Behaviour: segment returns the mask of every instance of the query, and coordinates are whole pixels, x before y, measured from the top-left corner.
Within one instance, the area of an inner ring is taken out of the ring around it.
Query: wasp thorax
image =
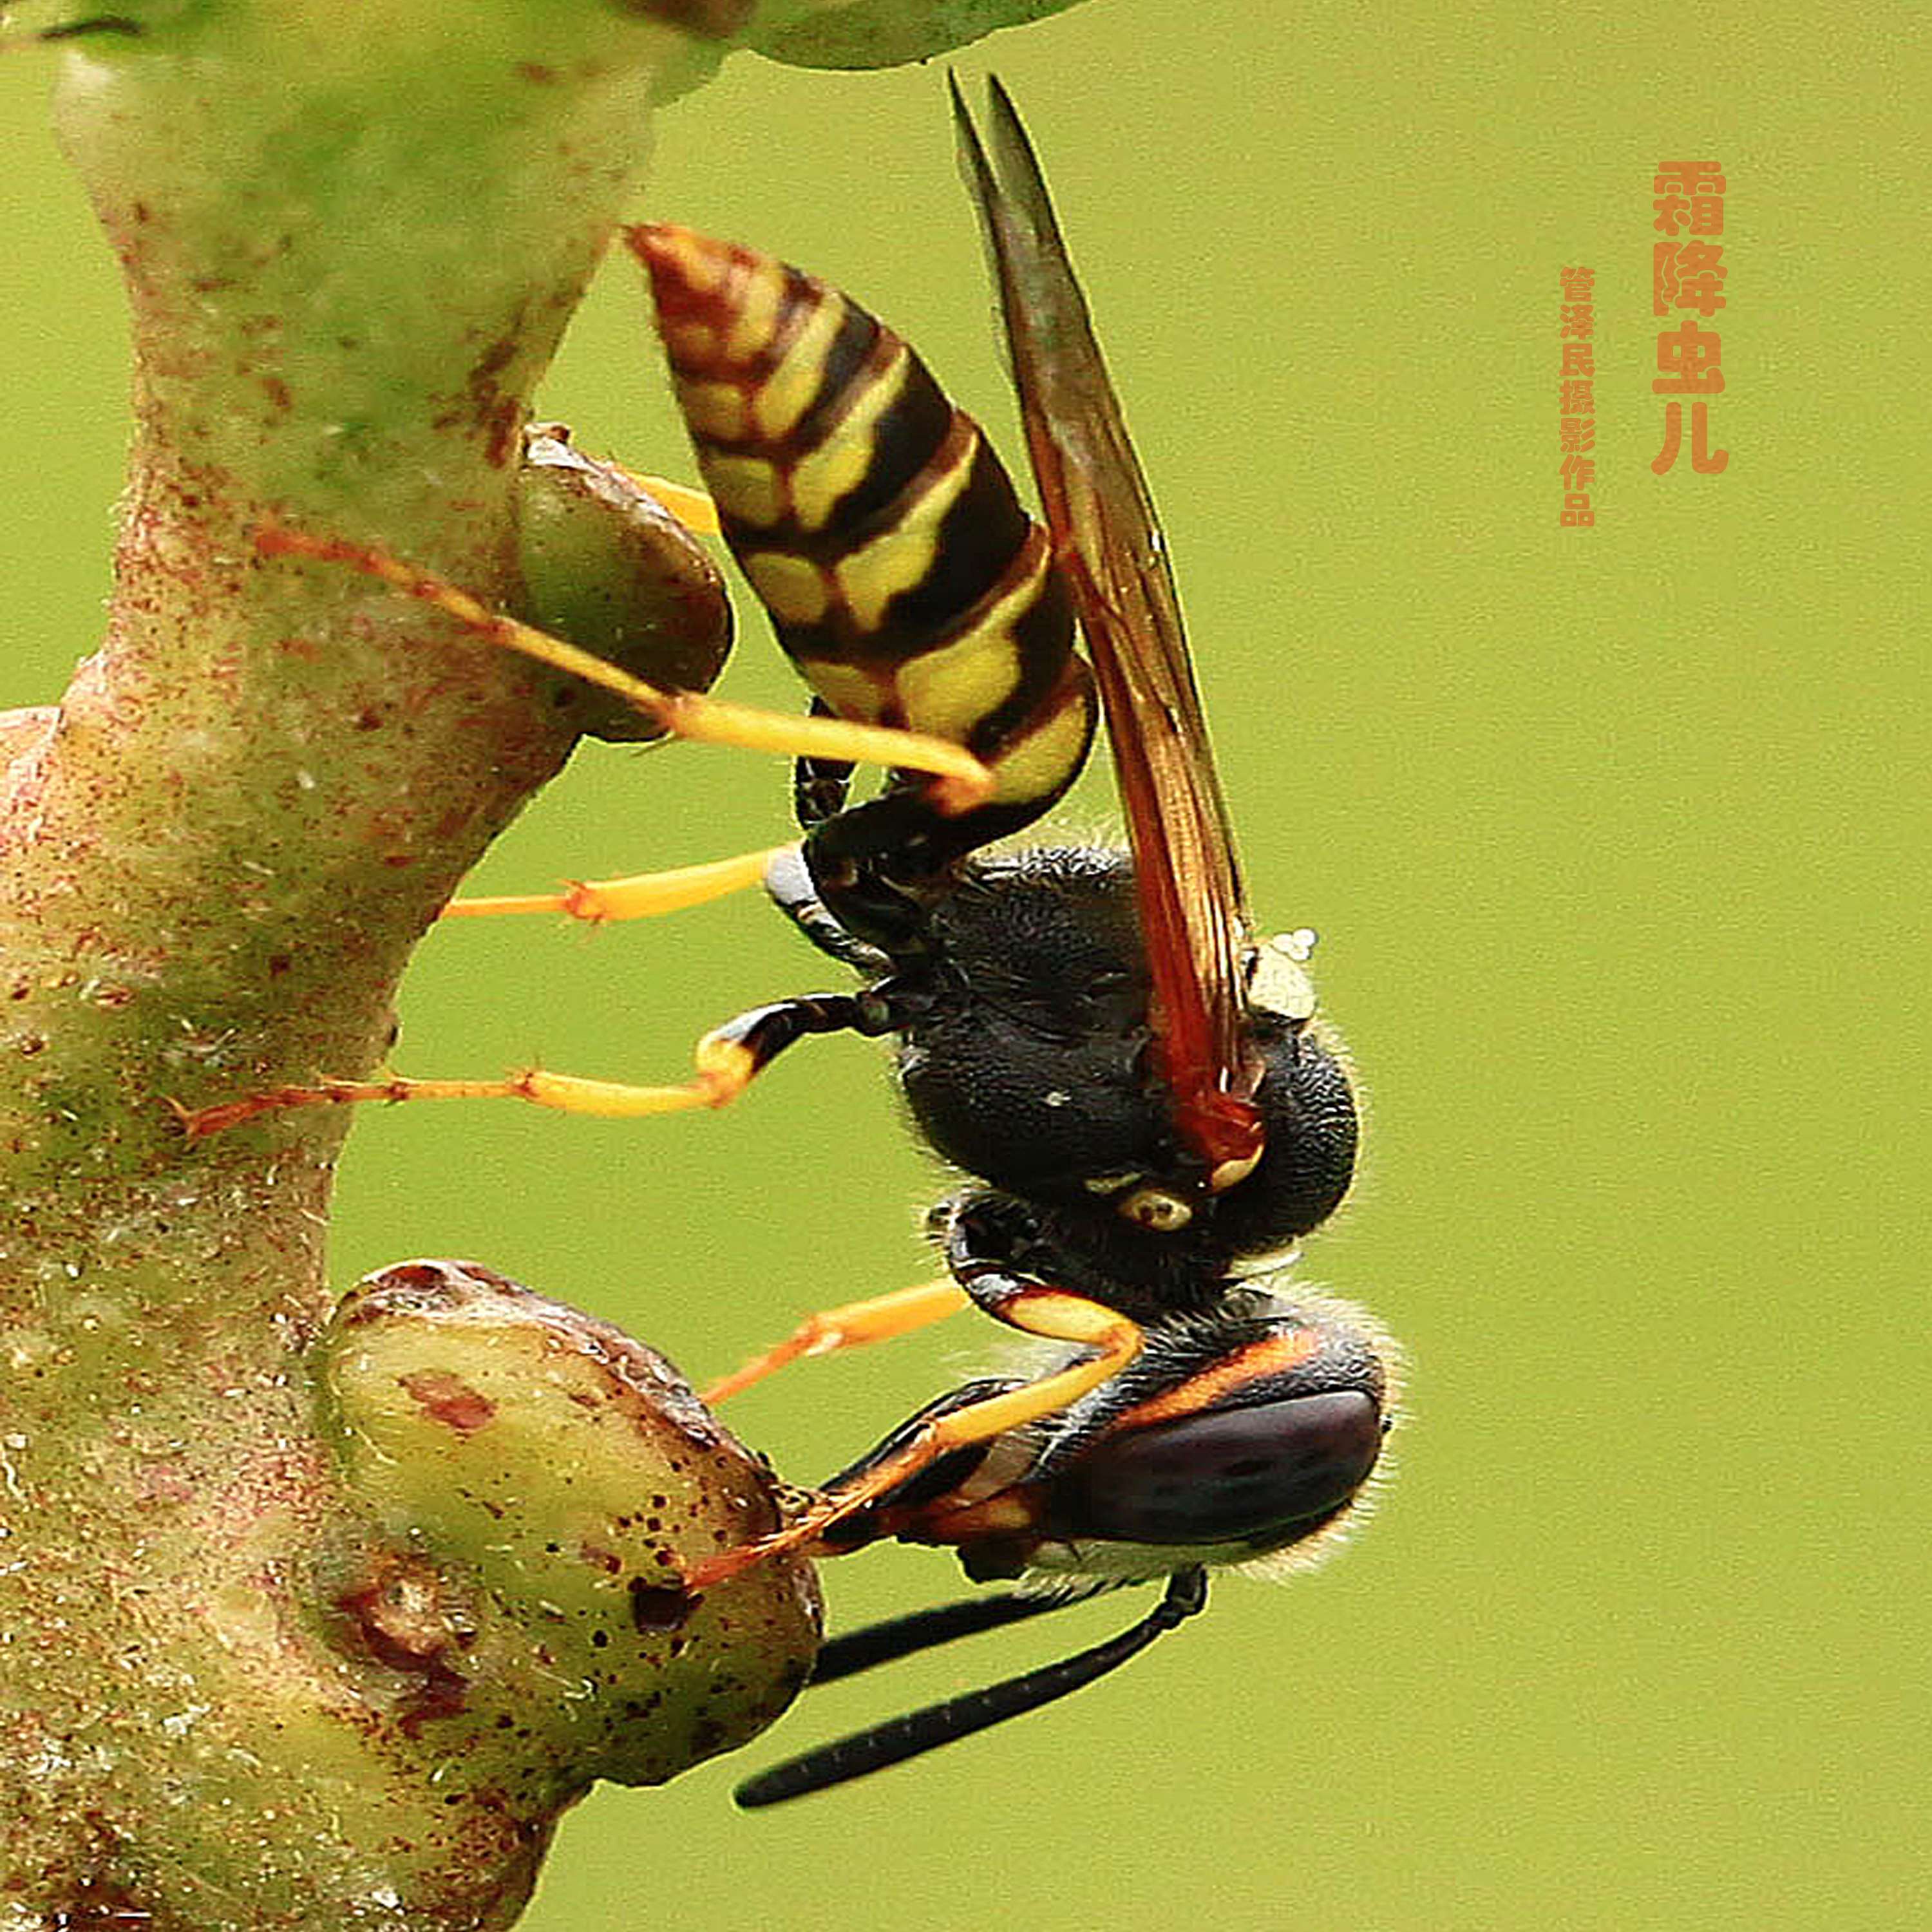
[[[1258,1156],[1212,1178],[1192,1170],[1177,1146],[1168,1095],[1150,1070],[1150,986],[1126,854],[1093,848],[1042,848],[972,864],[925,915],[926,964],[902,961],[903,984],[918,992],[904,1027],[899,1069],[903,1088],[920,1127],[941,1156],[994,1185],[1030,1201],[1077,1203],[1121,1231],[1184,1236],[1233,1256],[1270,1253],[1319,1223],[1341,1199],[1352,1174],[1357,1124],[1346,1073],[1305,1017],[1312,1002],[1278,974],[1265,982],[1298,1011],[1252,1004],[1252,1040],[1265,1068],[1256,1099],[1264,1137]]]
[[[925,934],[930,966],[906,962],[904,978],[919,988],[919,1006],[908,1016],[899,1070],[906,1097],[921,1129],[938,1154],[967,1171],[1026,1198],[1076,1200],[1113,1218],[1121,1192],[1157,1188],[1173,1165],[1166,1111],[1147,1072],[1148,990],[1125,856],[1117,852],[1048,848],[970,865],[929,911]]]

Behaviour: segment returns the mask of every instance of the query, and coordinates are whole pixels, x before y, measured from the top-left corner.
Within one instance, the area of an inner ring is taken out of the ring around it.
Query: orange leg
[[[368,1082],[325,1079],[314,1085],[278,1088],[196,1110],[170,1102],[188,1138],[198,1139],[273,1113],[319,1104],[511,1098],[566,1112],[613,1118],[628,1118],[725,1105],[742,1091],[757,1069],[757,1061],[737,1042],[713,1034],[699,1041],[696,1072],[692,1082],[676,1086],[643,1086],[562,1074],[538,1068],[525,1069],[497,1080],[394,1078]]]
[[[750,1010],[711,1030],[697,1044],[694,1078],[677,1086],[641,1086],[556,1073],[539,1067],[522,1070],[499,1080],[326,1079],[311,1085],[272,1089],[194,1111],[170,1102],[189,1138],[201,1138],[270,1113],[316,1104],[510,1097],[562,1112],[614,1118],[630,1118],[728,1104],[772,1058],[807,1034],[846,1031],[873,1036],[880,1030],[874,1005],[858,994],[824,994],[801,996]]]
[[[691,531],[716,536],[722,532],[716,505],[706,494],[655,476],[631,471],[620,465],[612,465],[628,482],[649,496]]]
[[[256,530],[256,548],[266,556],[288,555],[347,565],[451,615],[490,641],[619,693],[678,736],[834,762],[873,760],[934,775],[928,795],[940,812],[961,812],[982,803],[992,794],[992,774],[963,747],[920,734],[850,722],[832,716],[766,713],[685,692],[660,690],[568,643],[489,610],[458,586],[382,551],[269,524]],[[748,1048],[728,1024],[699,1042],[694,1078],[679,1086],[643,1087],[526,1069],[499,1080],[322,1079],[311,1085],[281,1087],[195,1110],[170,1101],[190,1138],[202,1137],[271,1113],[313,1104],[506,1096],[564,1111],[622,1118],[726,1104],[799,1029],[784,1034],[775,1046]],[[716,897],[759,880],[780,848],[674,872],[571,885],[561,892],[454,902],[446,910],[458,916],[554,910],[591,921],[644,916]],[[829,1030],[852,1024],[845,1018],[814,1019],[802,1030]]]
[[[1013,1294],[989,1312],[1024,1333],[1090,1347],[1094,1356],[1022,1387],[933,1418],[920,1426],[900,1448],[836,1490],[822,1492],[782,1530],[687,1568],[686,1587],[695,1593],[727,1580],[770,1556],[806,1546],[840,1521],[871,1507],[941,1456],[1060,1411],[1118,1373],[1138,1355],[1143,1343],[1138,1325],[1102,1304],[1062,1291],[1033,1288]]]
[[[907,1334],[952,1314],[968,1304],[964,1291],[950,1279],[943,1279],[813,1313],[787,1339],[703,1390],[701,1399],[708,1404],[716,1404],[793,1361],[826,1354]]]
[[[985,765],[959,746],[919,733],[855,723],[832,716],[764,712],[693,693],[652,686],[573,644],[489,609],[458,586],[380,550],[268,524],[256,531],[256,548],[265,555],[290,555],[347,565],[451,615],[488,641],[580,676],[625,698],[670,733],[693,740],[827,760],[874,762],[928,772],[937,778],[929,795],[940,812],[954,814],[981,804],[991,796],[993,780]]]
[[[442,917],[482,916],[534,912],[556,912],[592,924],[652,916],[706,902],[761,881],[772,860],[789,848],[776,847],[724,860],[666,871],[598,881],[569,881],[560,893],[458,898],[445,907]]]

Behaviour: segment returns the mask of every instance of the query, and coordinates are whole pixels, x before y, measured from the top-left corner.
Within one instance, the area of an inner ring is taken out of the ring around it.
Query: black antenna
[[[812,1685],[833,1681],[960,1638],[1026,1619],[1090,1598],[1091,1589],[1076,1594],[1036,1595],[1013,1592],[977,1596],[865,1626],[828,1640],[818,1652],[808,1681]]]
[[[1206,1570],[1197,1566],[1172,1576],[1160,1602],[1142,1620],[1108,1641],[1067,1659],[895,1718],[782,1762],[746,1780],[734,1792],[736,1803],[748,1809],[771,1804],[823,1790],[899,1762],[1064,1696],[1118,1667],[1204,1606],[1207,1594]],[[1038,1600],[1056,1607],[1058,1600],[1006,1597],[993,1600],[1002,1606]],[[1030,1609],[991,1617],[993,1624],[1031,1613]],[[946,1612],[921,1613],[923,1618],[940,1619]],[[855,1642],[874,1634],[855,1633]]]

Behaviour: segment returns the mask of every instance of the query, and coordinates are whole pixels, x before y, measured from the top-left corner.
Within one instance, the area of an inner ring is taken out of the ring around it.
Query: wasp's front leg
[[[1025,1209],[1000,1197],[983,1197],[954,1214],[948,1232],[948,1258],[958,1285],[977,1306],[1012,1328],[1087,1352],[1070,1364],[1032,1382],[979,1382],[928,1406],[808,1503],[782,1531],[706,1560],[686,1571],[686,1587],[694,1592],[728,1580],[772,1555],[819,1543],[851,1517],[891,1505],[914,1478],[927,1475],[941,1459],[1056,1414],[1118,1375],[1141,1353],[1144,1339],[1139,1324],[1102,1303],[1058,1286],[1044,1274],[1025,1271],[1012,1257],[1045,1256]],[[944,1500],[922,1495],[922,1508]]]

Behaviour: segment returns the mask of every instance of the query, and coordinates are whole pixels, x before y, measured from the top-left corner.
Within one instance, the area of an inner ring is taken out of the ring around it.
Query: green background
[[[1256,908],[1266,925],[1319,927],[1318,984],[1359,1062],[1370,1130],[1361,1182],[1304,1271],[1375,1309],[1408,1346],[1412,1391],[1376,1521],[1330,1569],[1281,1588],[1228,1581],[1204,1621],[1077,1702],[836,1795],[754,1818],[733,1812],[729,1784],[777,1753],[1114,1628],[1118,1604],[817,1693],[762,1745],[656,1794],[601,1790],[566,1822],[530,1927],[1216,1928],[1908,1928],[1926,1922],[1926,1196],[1924,51],[1903,8],[1844,25],[1748,8],[1204,5],[1102,0],[971,52],[1010,81],[1041,146],[1169,528]],[[941,1184],[899,1126],[872,1047],[807,1046],[726,1115],[622,1126],[484,1106],[372,1112],[350,1145],[333,1250],[338,1280],[418,1252],[470,1256],[622,1322],[704,1376],[787,1329],[799,1311],[920,1276],[918,1214]],[[758,243],[850,289],[913,339],[958,395],[1016,448],[936,69],[854,77],[789,73],[745,58],[661,121],[661,161],[640,209]],[[14,702],[50,699],[96,631],[125,424],[121,302],[111,265],[43,130],[41,60],[0,61],[0,230],[22,254],[0,272],[0,544]],[[706,1024],[836,976],[748,896],[656,925],[586,935],[531,922],[452,928],[425,945],[405,993],[403,1071],[485,1073],[520,1060],[646,1079],[676,1074]],[[497,890],[712,856],[783,836],[783,772],[743,754],[592,748],[500,844],[477,881]],[[1709,157],[1728,174],[1722,476],[1652,476],[1650,176],[1658,159]],[[822,1474],[977,1362],[988,1334],[967,1321],[870,1355],[804,1366],[736,1405],[734,1424],[796,1477]],[[543,400],[591,447],[687,473],[631,272],[614,262],[573,331]],[[1557,526],[1558,269],[1597,271],[1598,524]],[[955,1593],[950,1558],[890,1550],[829,1570],[832,1617],[844,1624]],[[789,707],[790,679],[754,619],[726,688]],[[1112,810],[1095,774],[1063,816],[1088,832]]]

